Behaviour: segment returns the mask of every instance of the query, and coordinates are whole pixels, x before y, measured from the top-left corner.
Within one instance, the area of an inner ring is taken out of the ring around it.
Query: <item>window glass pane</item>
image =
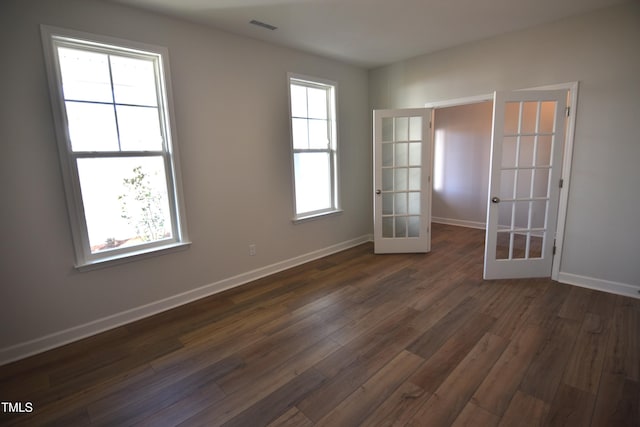
[[[510,170],[502,170],[501,173],[500,189],[499,196],[502,199],[511,199],[515,197],[514,192],[514,186],[516,171],[512,169]]]
[[[157,108],[147,107],[142,107],[122,106],[118,105],[116,108],[118,120],[118,124],[121,148],[123,151],[134,150],[162,150],[162,138]]]
[[[393,166],[393,144],[389,143],[383,143],[382,146],[382,165],[385,166]]]
[[[385,238],[393,238],[394,236],[394,218],[392,217],[383,217],[382,220],[382,236]]]
[[[409,122],[408,117],[399,117],[395,119],[395,136],[394,141],[407,141],[409,138]]]
[[[309,142],[310,148],[319,149],[326,149],[329,147],[328,128],[328,122],[325,120],[308,120],[309,128]]]
[[[394,191],[406,191],[408,188],[407,168],[400,168],[395,170],[395,180]]]
[[[541,114],[540,121],[539,132],[544,133],[549,133],[554,132],[555,127],[556,101],[548,101],[542,102],[541,109]]]
[[[408,143],[395,143],[395,166],[408,166]]]
[[[520,102],[505,102],[504,128],[504,135],[513,135],[518,133],[519,118],[520,106]]]
[[[158,106],[156,87],[154,62],[151,60],[147,60],[115,56],[110,56],[112,77],[113,78],[115,102],[119,103],[152,106]]]
[[[535,138],[532,136],[524,136],[520,138],[519,155],[519,161],[518,166],[522,167],[526,167],[533,166],[534,158],[534,152]]]
[[[407,218],[405,217],[395,217],[395,237],[406,237],[407,235]]]
[[[421,214],[421,208],[420,204],[421,194],[418,192],[410,192],[408,195],[408,213],[412,215],[417,215]]]
[[[549,197],[549,185],[550,169],[536,169],[534,172],[534,181],[533,196],[534,198],[543,197]]]
[[[393,131],[394,119],[391,117],[385,117],[383,118],[382,119],[382,141],[393,141]]]
[[[414,166],[420,166],[421,164],[421,143],[412,143],[410,144],[409,145],[409,165]]]
[[[108,57],[106,54],[91,52],[63,47],[58,47],[58,55],[62,79],[64,98],[68,100],[81,100],[88,101],[109,102],[113,102],[110,80]]]
[[[292,118],[292,129],[293,147],[296,149],[304,149],[309,148],[308,134],[307,119],[296,118]]]
[[[502,150],[502,167],[516,167],[516,148],[518,139],[515,137],[504,137],[503,141]]]
[[[325,209],[329,209],[333,207],[332,203],[330,157],[329,153],[294,153],[295,187],[297,214]]]
[[[409,136],[411,141],[417,141],[422,140],[422,116],[417,116],[415,117],[410,117],[409,122]]]
[[[518,182],[517,180],[516,198],[528,198],[532,197],[531,193],[532,173],[532,169],[521,169],[516,171]]]
[[[421,169],[419,168],[409,168],[409,190],[420,190],[421,188]]]
[[[393,203],[394,193],[383,193],[382,196],[382,214],[385,215],[393,215]]]
[[[420,217],[415,216],[412,216],[408,217],[408,237],[420,237]]]
[[[395,196],[395,206],[394,213],[397,215],[406,215],[407,213],[407,193],[402,192],[404,193],[396,193]]]
[[[173,237],[163,157],[151,157],[78,159],[77,164],[91,253],[139,245]]]
[[[536,166],[550,166],[551,162],[552,140],[553,136],[538,136],[537,152],[536,161]]]
[[[385,191],[393,191],[394,187],[393,188],[394,178],[394,169],[390,168],[386,168],[382,170],[382,190]]]
[[[65,101],[68,123],[68,127],[71,144],[73,151],[118,151],[119,149],[117,130],[113,105],[105,104],[96,104],[84,102],[77,102]]]
[[[291,93],[291,113],[293,117],[307,117],[307,102],[306,87],[293,84],[292,83],[290,87]]]
[[[524,102],[522,109],[522,122],[521,133],[535,133],[536,129],[537,112],[538,102]]]
[[[328,119],[327,108],[327,90],[309,87],[307,88],[308,104],[308,117],[311,118]]]

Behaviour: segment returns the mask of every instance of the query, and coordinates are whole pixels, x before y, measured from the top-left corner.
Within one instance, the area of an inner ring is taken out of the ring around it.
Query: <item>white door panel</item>
[[[495,93],[486,238],[484,275],[485,279],[532,277],[551,277],[554,241],[556,231],[563,149],[565,133],[566,91],[554,91],[529,91],[499,92]]]
[[[374,244],[376,253],[428,252],[430,248],[431,185],[430,181],[431,159],[431,133],[429,127],[431,109],[418,108],[416,109],[384,110],[374,110]]]

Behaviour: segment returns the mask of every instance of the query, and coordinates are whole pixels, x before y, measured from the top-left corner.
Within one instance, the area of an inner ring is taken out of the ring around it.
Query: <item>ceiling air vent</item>
[[[276,30],[277,28],[277,27],[257,20],[251,20],[250,23],[251,24],[265,28],[271,30]]]

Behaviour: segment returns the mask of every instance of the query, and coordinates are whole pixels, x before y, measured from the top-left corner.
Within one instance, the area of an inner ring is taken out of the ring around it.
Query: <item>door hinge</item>
[[[564,180],[562,179],[560,179],[559,184],[559,188],[563,188],[563,186]]]
[[[432,121],[429,121],[429,129],[433,128],[432,127]]]
[[[568,106],[566,108],[566,116],[568,117],[570,116],[570,112],[571,108],[572,107]]]
[[[556,253],[556,239],[554,239],[552,251],[552,255],[555,255]]]

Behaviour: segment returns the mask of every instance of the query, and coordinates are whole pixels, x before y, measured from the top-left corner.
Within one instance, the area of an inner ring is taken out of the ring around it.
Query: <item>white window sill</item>
[[[190,240],[185,242],[176,242],[161,246],[143,249],[138,251],[133,251],[108,257],[101,258],[96,260],[90,260],[76,265],[75,268],[81,272],[94,270],[130,262],[174,252],[188,249],[191,244]]]
[[[317,213],[313,213],[308,215],[303,215],[294,217],[292,221],[294,224],[301,223],[318,219],[328,216],[331,216],[340,214],[344,211],[341,209],[335,209],[337,210],[326,211]]]

